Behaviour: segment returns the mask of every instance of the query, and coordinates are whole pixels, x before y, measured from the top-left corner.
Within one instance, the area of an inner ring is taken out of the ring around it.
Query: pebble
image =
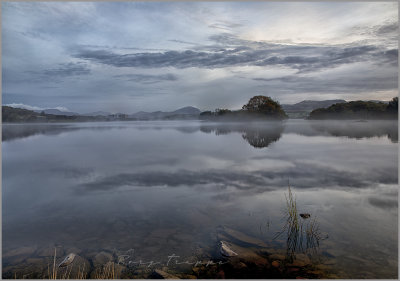
[[[272,264],[273,267],[278,268],[280,265],[281,264],[277,261],[273,261]]]
[[[110,261],[112,261],[113,257],[112,254],[103,251],[99,253],[94,257],[93,263],[95,266],[98,265],[103,265]]]

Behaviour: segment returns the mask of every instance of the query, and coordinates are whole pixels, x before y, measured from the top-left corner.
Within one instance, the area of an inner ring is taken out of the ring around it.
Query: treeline
[[[313,110],[309,115],[308,119],[319,119],[317,120],[326,119],[336,120],[338,119],[342,120],[347,119],[398,119],[398,97],[394,97],[388,104],[382,102],[364,101],[354,101],[342,103],[337,103],[327,108],[321,108]]]
[[[218,109],[213,112],[209,111],[202,112],[199,117],[201,120],[224,121],[240,121],[263,120],[282,120],[288,118],[287,114],[285,112],[282,108],[280,104],[269,97],[263,96],[255,96],[250,99],[248,103],[244,105],[241,110],[232,111],[227,109]]]
[[[320,120],[329,119],[334,120],[357,119],[398,119],[398,99],[396,96],[388,103],[369,101],[356,101],[337,103],[332,105],[327,108],[319,108],[312,111],[307,119],[315,119]],[[286,113],[282,108],[280,104],[269,97],[263,96],[254,96],[239,110],[234,111],[226,109],[218,109],[214,111],[206,111],[199,114],[199,120],[222,121],[281,120],[289,118]],[[134,118],[124,114],[114,114],[106,116],[92,116],[74,115],[72,116],[47,114],[43,112],[39,113],[31,110],[2,106],[2,122],[82,122],[105,121],[135,121],[140,119]],[[189,118],[182,115],[173,115],[162,119],[169,120],[180,120]],[[190,119],[197,117],[190,115]]]
[[[2,106],[2,122],[22,122],[20,123],[29,122],[74,122],[97,121],[107,121],[107,117],[101,116],[73,116],[61,115],[45,114],[44,112],[40,113],[30,110],[18,108],[15,108],[7,106]]]

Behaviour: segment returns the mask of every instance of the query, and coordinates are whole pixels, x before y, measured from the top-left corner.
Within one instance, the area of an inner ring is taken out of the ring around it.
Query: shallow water
[[[283,123],[225,124],[191,121],[171,121],[57,124],[3,124],[2,164],[3,226],[3,277],[14,276],[14,272],[36,257],[47,247],[61,246],[66,254],[71,248],[86,256],[103,251],[123,253],[132,250],[135,260],[152,261],[164,261],[173,253],[183,260],[198,256],[215,257],[219,239],[218,235],[220,227],[227,227],[262,240],[273,249],[285,249],[287,245],[283,237],[273,238],[284,225],[285,199],[289,183],[295,195],[299,212],[309,213],[318,220],[320,231],[326,239],[319,241],[318,256],[332,260],[331,270],[339,278],[397,278],[398,230],[398,137],[397,122],[393,121],[321,121],[289,120]],[[11,253],[26,246],[25,256]]]

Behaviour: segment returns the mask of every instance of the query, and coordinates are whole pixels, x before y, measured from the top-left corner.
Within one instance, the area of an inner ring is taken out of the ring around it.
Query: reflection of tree
[[[311,123],[312,128],[319,132],[325,132],[333,136],[346,136],[346,137],[359,139],[363,138],[382,137],[386,136],[393,142],[398,142],[398,126],[397,121],[368,121],[364,122],[350,121],[318,121],[315,123]]]
[[[250,124],[236,124],[209,124],[201,126],[200,131],[206,133],[210,133],[214,132],[216,136],[217,135],[224,135],[236,132],[241,133],[243,138],[252,146],[256,148],[263,148],[269,146],[270,144],[279,140],[283,131],[284,127],[283,122],[262,122],[264,123]]]
[[[3,124],[2,129],[2,141],[8,141],[21,138],[24,138],[36,135],[57,135],[63,132],[68,131],[75,130],[79,128],[68,127],[68,125],[38,124]]]
[[[15,139],[19,139],[26,138],[31,136],[40,135],[58,135],[65,132],[71,132],[84,129],[97,130],[108,130],[114,128],[121,128],[118,126],[97,126],[93,125],[89,126],[82,126],[82,127],[77,124],[70,125],[66,124],[3,124],[2,129],[2,141],[11,141]]]
[[[273,128],[263,129],[251,129],[246,131],[242,136],[250,145],[256,148],[261,148],[266,147],[272,143],[278,141],[280,138],[283,130],[283,126],[274,126]]]

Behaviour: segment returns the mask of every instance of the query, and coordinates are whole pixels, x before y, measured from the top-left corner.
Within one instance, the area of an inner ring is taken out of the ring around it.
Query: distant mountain
[[[201,111],[197,108],[190,106],[186,106],[188,107],[184,107],[174,111],[171,113],[178,114],[186,114],[193,115],[200,114]]]
[[[129,115],[130,118],[132,118],[140,120],[152,120],[173,119],[190,119],[196,117],[196,119],[199,115],[201,111],[197,108],[191,106],[187,106],[171,112],[164,112],[160,111],[150,112],[144,112],[142,111]]]
[[[112,114],[113,113],[102,111],[97,111],[95,112],[88,113],[82,114],[80,115],[84,116],[108,116]]]
[[[46,114],[58,115],[69,116],[75,116],[79,115],[79,113],[71,112],[67,112],[61,111],[57,109],[46,109],[42,110],[36,110],[34,111],[39,113],[44,112]]]
[[[305,100],[295,104],[282,104],[283,109],[286,111],[311,111],[318,108],[326,108],[334,104],[339,103],[343,103],[347,101],[339,99],[338,99],[336,100],[325,100],[319,101],[309,100]]]
[[[309,100],[305,100],[295,104],[283,104],[281,105],[289,117],[290,118],[299,118],[303,119],[308,117],[310,112],[318,108],[326,108],[334,104],[346,102],[347,101],[343,100],[337,99],[339,100],[325,100],[319,101]]]

